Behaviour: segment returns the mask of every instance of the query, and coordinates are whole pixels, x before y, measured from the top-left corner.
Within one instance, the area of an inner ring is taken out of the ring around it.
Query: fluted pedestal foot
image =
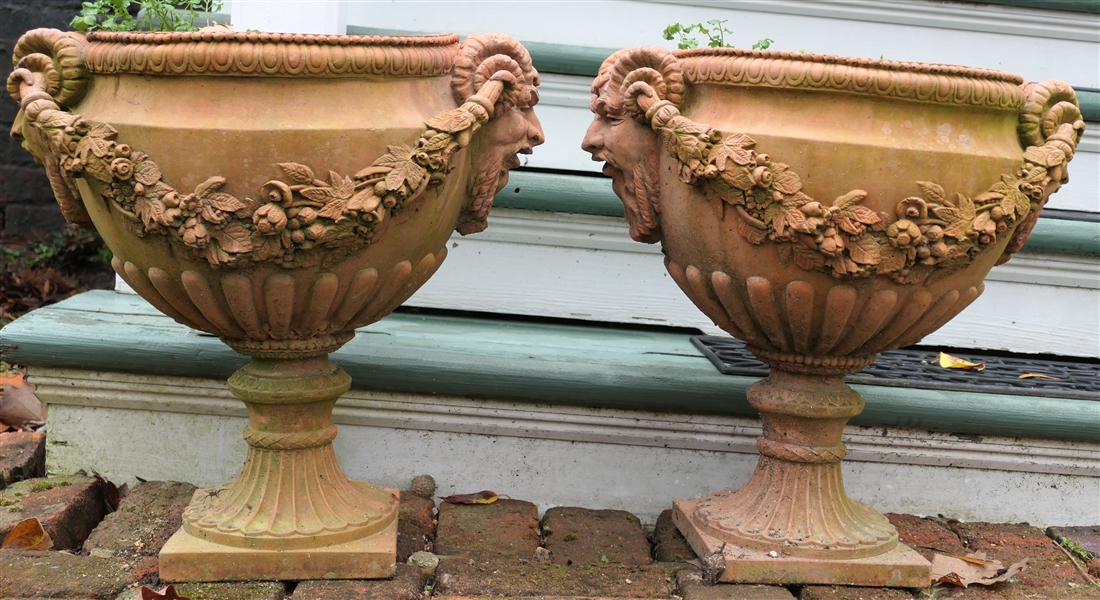
[[[336,579],[375,579],[392,577],[395,572],[396,558],[397,520],[393,520],[384,529],[370,536],[350,541],[309,548],[274,550],[235,547],[216,543],[196,536],[183,529],[176,532],[164,546],[159,556],[161,580],[168,582],[208,581]],[[198,490],[193,501],[199,501],[209,490]],[[398,490],[382,488],[397,498]],[[353,481],[353,484],[371,485]]]
[[[674,521],[698,555],[707,556],[721,549],[728,562],[721,581],[781,584],[842,584],[870,586],[924,587],[929,584],[930,564],[918,554],[899,543],[896,530],[885,517],[869,507],[846,496],[840,464],[847,451],[840,438],[846,421],[863,410],[863,399],[844,383],[844,371],[860,369],[861,364],[815,365],[805,359],[801,364],[763,355],[773,369],[769,377],[751,386],[747,395],[751,404],[760,411],[764,432],[757,445],[762,457],[745,487],[714,492],[699,500],[675,500]]]
[[[183,525],[160,552],[160,578],[166,581],[294,580],[344,578],[382,578],[392,576],[395,569],[398,492],[367,483],[348,479],[338,465],[332,443],[338,433],[330,418],[335,400],[350,387],[350,377],[327,359],[328,347],[306,356],[285,356],[284,351],[251,350],[252,361],[229,379],[230,390],[248,406],[250,419],[243,436],[250,447],[239,479],[196,494],[183,513]]]
[[[901,544],[886,552],[872,557],[834,559],[790,556],[782,547],[768,551],[743,547],[725,542],[706,533],[704,528],[693,522],[691,516],[700,500],[674,500],[673,520],[698,556],[705,557],[721,549],[726,559],[726,567],[718,579],[723,582],[774,584],[809,584],[920,588],[926,588],[930,583],[929,563],[915,551]]]

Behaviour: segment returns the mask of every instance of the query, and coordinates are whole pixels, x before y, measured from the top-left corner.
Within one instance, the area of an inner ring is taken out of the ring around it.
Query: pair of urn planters
[[[452,229],[464,234],[483,230],[493,200],[518,158],[545,139],[535,113],[539,77],[525,48],[505,35],[345,36],[239,33],[224,29],[182,33],[76,33],[39,29],[19,40],[7,89],[21,108],[11,133],[44,167],[67,220],[97,229],[112,250],[115,271],[146,300],[180,323],[211,333],[252,360],[229,379],[230,390],[248,405],[247,457],[239,480],[197,494],[161,555],[162,580],[381,578],[393,574],[398,497],[392,490],[346,478],[335,460],[330,412],[351,379],[327,355],[408,299],[443,263]],[[594,120],[582,144],[612,179],[635,241],[662,244],[667,271],[697,307],[772,368],[747,394],[763,419],[759,464],[746,486],[675,503],[674,520],[698,555],[725,554],[723,581],[923,587],[929,583],[929,564],[905,545],[885,517],[844,494],[842,427],[865,403],[843,380],[873,361],[877,352],[917,343],[979,297],[986,273],[1022,247],[1048,198],[1064,181],[1084,126],[1073,89],[1061,82],[1030,83],[1010,73],[955,66],[740,49],[672,50],[646,46],[618,51],[604,62],[592,86]]]

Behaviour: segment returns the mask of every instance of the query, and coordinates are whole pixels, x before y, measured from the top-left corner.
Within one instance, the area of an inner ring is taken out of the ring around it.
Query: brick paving
[[[45,476],[45,450],[46,434],[42,432],[8,432],[0,436],[0,489],[22,480],[41,477]]]
[[[981,550],[1006,564],[1028,557],[1030,568],[1012,581],[987,588],[979,586],[963,589],[941,585],[925,590],[831,586],[765,586],[704,583],[690,548],[664,513],[648,537],[637,517],[623,511],[568,507],[549,509],[540,521],[535,504],[506,498],[489,505],[435,505],[432,500],[404,492],[399,517],[399,548],[404,555],[427,549],[441,558],[435,570],[399,564],[394,579],[382,580],[177,584],[177,592],[194,600],[346,600],[376,598],[393,600],[495,598],[555,600],[649,598],[698,600],[916,600],[939,598],[958,600],[1100,598],[1100,589],[1092,587],[1044,532],[1025,524],[970,523],[897,514],[888,515],[903,541],[930,559],[934,553],[965,554]],[[89,525],[74,526],[65,519],[86,523],[104,501],[95,479],[79,474],[66,477],[25,480],[0,491],[0,496],[18,501],[21,511],[0,510],[1,523],[16,522],[29,514],[43,515],[69,551],[0,551],[0,598],[80,598],[96,600],[134,600],[141,584],[160,589],[157,554],[169,535],[179,527],[181,512],[195,487],[185,483],[149,482],[137,485],[116,512]]]
[[[67,476],[29,479],[14,484],[0,491],[0,505],[6,505],[0,511],[0,539],[7,535],[20,521],[34,517],[40,520],[44,529],[52,538],[55,550],[80,550],[83,543],[92,531],[103,519],[107,512],[102,483],[81,473]]]

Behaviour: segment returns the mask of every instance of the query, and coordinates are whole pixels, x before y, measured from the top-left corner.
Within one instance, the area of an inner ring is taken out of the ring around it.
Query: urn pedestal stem
[[[395,562],[394,543],[398,502],[396,492],[348,478],[338,466],[332,443],[338,433],[330,418],[336,399],[350,387],[351,378],[324,355],[301,358],[270,358],[253,356],[252,361],[229,378],[229,389],[248,406],[249,422],[243,433],[249,450],[239,479],[212,489],[198,491],[183,515],[183,528],[173,536],[160,555],[162,580],[171,581],[250,579],[376,578],[392,575]]]
[[[764,433],[756,442],[761,455],[754,474],[743,488],[718,491],[698,500],[675,500],[674,520],[700,557],[721,550],[727,559],[721,581],[880,585],[922,588],[928,584],[929,565],[919,554],[899,543],[897,532],[884,516],[846,495],[840,464],[847,451],[841,439],[845,423],[864,409],[864,399],[844,383],[844,374],[829,369],[823,374],[782,370],[773,365],[771,375],[748,388],[748,401],[760,412]]]

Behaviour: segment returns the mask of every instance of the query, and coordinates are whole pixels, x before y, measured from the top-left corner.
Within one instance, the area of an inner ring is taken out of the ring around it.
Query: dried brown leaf
[[[38,518],[29,518],[17,523],[0,544],[0,548],[7,550],[48,550],[52,548],[53,544],[52,540],[48,534],[43,528]]]
[[[484,490],[476,493],[446,496],[441,498],[444,502],[452,504],[489,504],[493,503],[498,499],[498,495],[494,492],[488,490]]]

